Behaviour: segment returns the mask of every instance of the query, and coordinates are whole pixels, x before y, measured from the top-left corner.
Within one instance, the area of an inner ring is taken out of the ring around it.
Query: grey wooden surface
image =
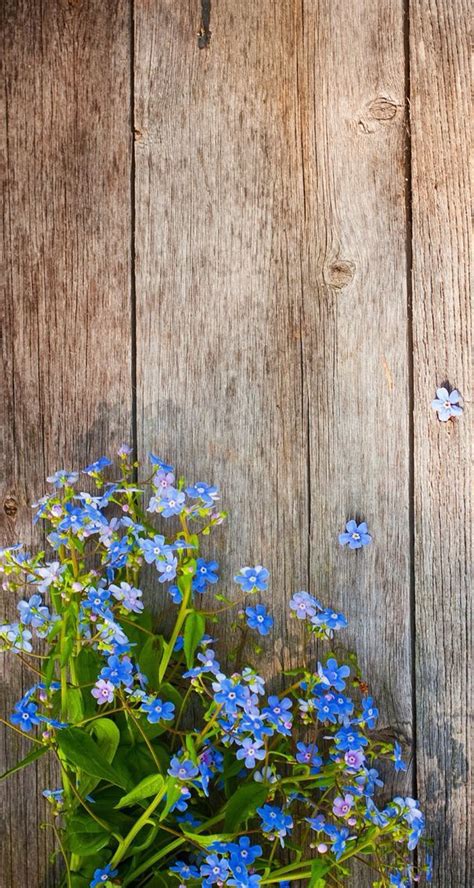
[[[212,3],[210,37],[198,39],[202,9],[198,0],[68,0],[7,0],[3,7],[7,112],[5,233],[7,294],[4,309],[0,517],[2,542],[34,541],[29,504],[43,489],[45,475],[61,465],[79,466],[129,438],[142,456],[152,447],[189,476],[220,484],[231,517],[213,546],[227,580],[242,563],[261,562],[270,568],[275,631],[265,648],[265,670],[295,664],[303,653],[298,628],[286,619],[288,597],[302,587],[343,609],[351,621],[344,642],[356,649],[381,712],[382,726],[405,743],[411,767],[398,789],[419,794],[437,847],[435,886],[469,886],[467,820],[468,500],[468,373],[467,3],[389,0],[305,0],[278,5],[271,0]],[[10,781],[4,800],[3,884],[50,888],[58,881],[47,859],[52,840],[37,828],[44,807],[38,792],[52,777],[39,768]],[[429,406],[437,385],[447,379],[464,394],[466,413],[458,424],[440,425]],[[375,543],[361,553],[340,550],[337,534],[353,514],[368,521]],[[19,698],[23,677],[10,660],[5,665],[6,706]],[[5,734],[1,754],[8,766],[19,753],[15,739]],[[365,888],[368,877],[357,872],[353,885]]]

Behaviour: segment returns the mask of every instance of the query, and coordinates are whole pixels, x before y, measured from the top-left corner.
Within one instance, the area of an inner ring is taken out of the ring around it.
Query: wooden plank
[[[296,589],[306,588],[344,608],[351,621],[348,641],[357,647],[382,711],[382,724],[411,740],[410,558],[407,310],[405,228],[404,26],[402,1],[365,0],[350,7],[341,2],[281,4],[243,0],[237,13],[231,0],[213,4],[209,48],[200,51],[195,38],[199,23],[196,5],[150,0],[137,5],[135,19],[136,111],[138,439],[141,454],[153,447],[193,478],[221,484],[231,516],[220,554],[227,590],[234,570],[244,562],[266,564],[272,573],[271,603],[276,619],[276,633],[265,647],[267,667],[294,664],[303,654],[297,630],[287,619],[287,600]],[[368,519],[375,543],[359,554],[339,550],[337,536],[345,521],[356,513]]]
[[[468,719],[470,708],[469,681],[469,647],[472,538],[470,527],[469,411],[456,423],[439,423],[430,407],[436,388],[445,381],[460,390],[468,408],[471,331],[469,297],[469,182],[468,178],[469,112],[469,4],[463,0],[410,4],[411,125],[412,130],[414,410],[416,635],[417,758],[419,795],[427,802],[429,829],[435,841],[435,885],[472,885],[469,848]]]
[[[62,465],[79,467],[130,435],[131,398],[130,359],[130,35],[127,4],[120,2],[65,3],[53,0],[34,5],[26,0],[8,0],[3,6],[3,45],[6,69],[6,219],[7,291],[2,352],[3,372],[1,475],[1,546],[21,539],[34,546],[42,539],[31,531],[31,501],[45,490],[45,476]],[[57,869],[48,867],[48,852],[52,849],[51,830],[38,830],[47,806],[40,792],[56,778],[43,766],[10,780],[5,795],[5,840],[2,844],[2,875],[5,885],[51,886],[57,884]],[[4,658],[5,704],[7,711],[32,682],[9,658]],[[10,731],[3,738],[2,765],[11,766],[26,749]],[[11,600],[4,602],[4,615],[13,618]]]

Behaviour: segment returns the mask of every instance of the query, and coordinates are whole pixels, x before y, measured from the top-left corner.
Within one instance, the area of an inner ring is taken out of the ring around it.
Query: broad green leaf
[[[92,721],[88,730],[93,737],[106,761],[110,764],[112,763],[120,741],[120,732],[116,724],[109,718],[105,717]],[[98,777],[86,776],[81,781],[79,787],[79,792],[84,797],[92,792],[99,781]]]
[[[67,822],[67,829],[65,839],[66,847],[73,853],[82,856],[87,856],[95,854],[108,844],[110,837],[109,833],[98,824],[90,818],[86,818],[78,816],[69,818]]]
[[[34,762],[51,749],[47,745],[35,748],[20,761],[1,775],[0,776],[0,780],[5,779],[25,767]]]
[[[255,813],[256,809],[264,803],[268,794],[268,788],[264,785],[253,782],[253,783],[241,785],[227,803],[225,809],[225,819],[224,826],[226,831],[233,832],[251,815]]]
[[[163,777],[159,774],[151,774],[142,779],[137,786],[121,798],[115,807],[120,808],[128,806],[147,798],[151,796],[156,796],[162,787],[164,782]]]
[[[75,727],[69,727],[59,731],[57,735],[57,741],[64,760],[74,768],[78,769],[93,777],[104,780],[125,789],[129,788],[128,782],[118,770],[111,766],[101,751],[99,746],[85,730]]]
[[[194,660],[194,653],[205,632],[205,620],[202,614],[193,610],[186,618],[184,629],[184,650],[186,662],[188,669],[192,668]]]

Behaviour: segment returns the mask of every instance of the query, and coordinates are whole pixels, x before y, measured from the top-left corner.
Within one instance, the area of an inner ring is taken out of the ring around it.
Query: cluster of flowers
[[[237,607],[235,627],[243,643],[270,634],[274,622],[264,602],[251,603],[246,596],[265,596],[270,573],[261,565],[243,567],[233,578],[241,599],[234,603],[221,592],[214,595],[220,610],[203,609],[219,579],[218,563],[200,556],[200,544],[226,517],[217,507],[218,488],[201,482],[188,487],[169,465],[150,453],[151,475],[138,485],[129,447],[119,449],[120,479],[107,482],[103,475],[113,463],[104,457],[82,470],[96,487],[95,494],[75,489],[81,475],[60,470],[48,479],[55,490],[36,504],[35,520],[47,521],[53,558],[46,561],[43,551],[32,557],[16,545],[0,552],[0,571],[6,591],[21,591],[17,621],[0,627],[1,644],[42,675],[15,706],[9,720],[14,729],[34,738],[34,749],[23,765],[50,751],[61,761],[63,788],[43,791],[55,818],[66,865],[65,886],[78,874],[82,884],[140,886],[151,877],[183,885],[232,886],[286,885],[319,876],[323,885],[341,884],[349,858],[377,853],[377,886],[408,886],[423,873],[430,882],[430,860],[416,873],[409,857],[424,832],[424,818],[414,798],[398,796],[380,807],[374,795],[384,785],[375,761],[385,757],[397,771],[406,769],[400,745],[386,742],[374,733],[379,712],[360,678],[356,664],[340,664],[334,655],[292,673],[293,684],[283,693],[270,690],[253,664],[232,672],[220,665],[213,637],[206,632],[206,619],[215,625],[219,613]],[[325,607],[307,591],[299,591],[289,601],[289,613],[311,636],[328,641],[348,624],[343,614]],[[159,584],[167,584],[156,627],[143,603],[139,572],[149,564]],[[366,525],[349,522],[339,543],[357,549],[371,542]],[[151,519],[156,515],[178,522],[178,530],[158,532]],[[36,636],[43,654],[32,652]],[[285,863],[288,850],[294,862]]]

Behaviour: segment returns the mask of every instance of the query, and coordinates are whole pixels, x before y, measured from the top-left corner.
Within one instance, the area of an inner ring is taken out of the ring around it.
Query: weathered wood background
[[[2,543],[33,541],[30,502],[44,490],[44,477],[59,466],[78,467],[129,439],[142,455],[152,447],[189,475],[220,484],[232,517],[219,554],[228,572],[246,561],[265,563],[272,571],[272,598],[279,628],[269,647],[278,663],[296,662],[297,637],[285,624],[285,605],[292,592],[305,587],[344,610],[351,622],[346,641],[356,647],[387,726],[412,750],[405,789],[421,799],[436,846],[436,887],[469,886],[468,859],[468,501],[469,353],[468,278],[468,0],[245,0],[89,0],[3,0],[3,42],[6,73],[5,204],[6,292],[3,307],[1,494]],[[11,780],[5,793],[2,883],[6,888],[55,886],[55,871],[48,864],[52,836],[35,830],[45,811],[39,790],[50,782],[46,767]],[[467,410],[457,424],[440,424],[429,406],[437,386],[446,379],[461,390]],[[354,513],[368,520],[375,544],[355,556],[338,548],[337,533]],[[4,666],[7,707],[21,694],[23,675],[9,657]],[[19,751],[13,736],[4,734],[3,756],[10,765]],[[369,883],[358,874],[357,888]]]

